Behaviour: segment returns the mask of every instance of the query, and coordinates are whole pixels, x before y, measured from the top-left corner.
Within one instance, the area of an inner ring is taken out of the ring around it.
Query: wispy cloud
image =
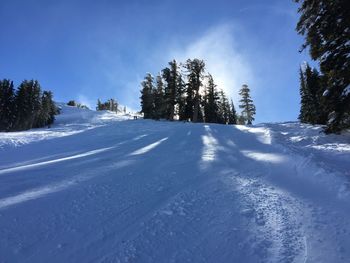
[[[243,83],[253,83],[253,76],[252,69],[247,60],[241,52],[237,49],[235,34],[232,26],[224,24],[211,28],[200,37],[191,41],[187,46],[175,49],[172,53],[172,57],[179,61],[185,61],[189,58],[197,58],[205,60],[207,72],[212,74],[219,89],[223,89],[227,95],[237,102],[238,98],[238,91]]]

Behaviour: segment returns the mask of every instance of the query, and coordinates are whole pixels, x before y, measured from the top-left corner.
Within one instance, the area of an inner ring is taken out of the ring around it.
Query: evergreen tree
[[[186,86],[185,82],[181,73],[179,73],[178,76],[177,83],[176,98],[177,110],[177,114],[179,118],[179,120],[186,120],[185,111],[186,113],[186,93],[185,95],[186,90]]]
[[[256,113],[256,109],[254,103],[253,105],[253,101],[250,96],[250,90],[247,85],[243,84],[241,89],[239,93],[242,97],[241,101],[240,99],[241,104],[238,106],[242,109],[242,115],[245,119],[246,123],[249,125],[251,125],[254,120],[254,116]]]
[[[98,99],[96,109],[98,111],[102,110],[103,106],[100,99]]]
[[[154,93],[154,98],[155,114],[154,118],[156,119],[165,118],[166,116],[166,108],[164,94],[164,85],[163,80],[160,74],[156,77],[156,87]]]
[[[187,77],[188,81],[187,85],[187,89],[186,112],[186,118],[191,118],[192,122],[197,122],[199,118],[200,110],[200,89],[202,85],[203,75],[205,68],[205,64],[203,60],[195,59],[188,59],[184,65],[187,70]]]
[[[76,107],[77,106],[77,102],[76,104],[75,100],[70,100],[67,104],[68,106],[72,106]]]
[[[229,119],[228,122],[230,124],[237,124],[237,119],[236,112],[233,101],[232,100],[231,98],[230,105]]]
[[[38,115],[38,117],[35,126],[37,128],[52,124],[54,121],[57,110],[55,105],[52,99],[52,92],[48,91],[44,91],[42,95],[41,102],[41,109]]]
[[[307,63],[304,69],[300,68],[300,84],[301,106],[299,117],[300,122],[315,124],[324,124],[325,120],[325,115],[322,103],[322,95],[324,91],[321,79],[317,69],[312,69]]]
[[[166,116],[167,120],[172,120],[174,119],[175,111],[175,107],[177,95],[177,86],[178,82],[179,74],[178,66],[176,60],[174,60],[170,62],[169,63],[170,68],[166,68],[162,70],[162,74],[165,81],[166,81],[165,94]]]
[[[15,102],[17,107],[16,114],[17,119],[15,128],[19,130],[23,130],[30,129],[34,127],[38,127],[37,121],[42,107],[41,103],[41,99],[42,95],[41,92],[41,88],[37,80],[29,80],[31,81],[24,80],[20,85],[18,89],[16,94],[16,98]]]
[[[98,98],[96,110],[107,110],[111,111],[118,112],[118,102],[114,99],[110,99],[103,103]],[[82,108],[88,109],[87,108],[85,105],[77,104],[77,107]]]
[[[149,73],[148,72],[144,80],[141,84],[142,88],[141,93],[141,111],[144,115],[144,118],[147,119],[154,118],[154,113],[155,109],[154,104],[154,93],[153,95],[154,87],[154,83],[153,85],[154,80],[153,76]]]
[[[246,123],[245,117],[242,115],[238,115],[237,118],[237,124],[241,125],[245,125]]]
[[[350,46],[349,42],[350,36],[350,10],[348,0],[320,0],[316,1],[312,0],[294,0],[301,4],[298,11],[301,15],[296,28],[299,34],[305,36],[305,42],[302,49],[309,47],[311,58],[320,62],[320,67],[321,71],[324,76],[328,88],[324,98],[325,111],[330,113],[327,118],[327,127],[326,132],[337,132],[350,127],[350,59],[349,61]]]
[[[12,129],[14,124],[15,116],[15,109],[14,105],[15,93],[13,82],[9,80],[5,79],[4,80],[0,80],[0,131],[8,131]]]
[[[218,123],[224,124],[228,124],[229,122],[229,116],[231,115],[231,111],[229,102],[223,90],[220,90],[219,95],[219,114]]]
[[[205,91],[204,104],[204,108],[205,122],[212,123],[216,123],[219,121],[218,110],[219,112],[218,100],[219,98],[218,93],[216,89],[217,85],[215,85],[213,78],[211,74],[208,74],[208,83]]]

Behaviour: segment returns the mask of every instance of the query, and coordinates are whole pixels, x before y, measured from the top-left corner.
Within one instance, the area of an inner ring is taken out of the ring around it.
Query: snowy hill
[[[12,133],[0,133],[0,262],[350,262],[350,135],[323,135],[320,127],[290,123],[263,124],[251,127],[142,120],[131,120],[131,116],[105,112],[98,112],[64,106],[52,128]]]

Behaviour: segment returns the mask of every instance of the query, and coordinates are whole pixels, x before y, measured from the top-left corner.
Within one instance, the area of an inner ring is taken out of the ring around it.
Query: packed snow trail
[[[350,167],[349,160],[349,136],[334,137],[342,151],[326,154],[323,146],[336,145],[327,142],[316,144],[312,147],[300,146],[285,138],[290,133],[291,138],[303,136],[307,139],[309,128],[297,128],[299,124],[271,124],[254,127],[162,122],[141,120],[122,120],[107,114],[80,111],[65,107],[56,127],[6,135],[0,139],[0,253],[0,262],[347,262],[350,258],[350,199],[348,183]],[[331,158],[338,159],[337,165],[329,164]],[[81,115],[88,116],[82,122]]]

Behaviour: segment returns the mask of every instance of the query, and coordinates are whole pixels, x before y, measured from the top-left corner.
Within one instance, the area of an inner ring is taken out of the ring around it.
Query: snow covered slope
[[[350,135],[325,135],[320,132],[321,128],[293,123],[264,124],[250,127],[151,121],[147,120],[130,120],[128,116],[118,116],[110,112],[95,112],[65,106],[54,127],[14,133],[0,133],[0,262],[350,262]]]

